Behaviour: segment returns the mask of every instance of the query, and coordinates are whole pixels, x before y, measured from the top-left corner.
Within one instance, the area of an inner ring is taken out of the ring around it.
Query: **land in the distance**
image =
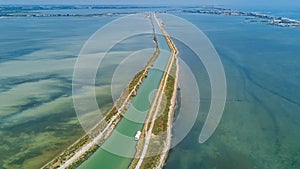
[[[129,9],[143,9],[143,11],[150,11],[154,9],[159,12],[173,12],[194,13],[216,15],[239,16],[243,16],[247,17],[246,22],[250,23],[254,23],[265,24],[283,27],[289,27],[300,28],[300,21],[296,19],[289,18],[284,16],[275,16],[264,14],[259,12],[243,11],[231,9],[210,6],[210,7],[205,6],[195,7],[172,7],[158,6],[154,7],[140,6],[130,6],[126,5],[112,6],[108,5],[104,6],[99,6],[95,5],[91,6],[85,5],[67,5],[63,6],[51,5],[31,5],[23,6],[9,5],[0,6],[0,18],[7,17],[66,17],[71,16],[76,17],[94,17],[109,16],[113,16],[121,14],[134,14],[139,12],[127,11]],[[57,11],[64,10],[99,10],[92,13],[83,14],[77,13],[50,13],[46,11],[57,10]],[[105,9],[114,9],[118,12],[102,13],[99,11]]]
[[[247,18],[248,21],[254,23],[260,23],[278,26],[285,27],[295,27],[300,28],[300,21],[299,21],[295,19],[287,18],[288,17],[273,16],[256,12],[252,12],[240,11],[231,9],[219,8],[215,8],[211,7],[213,8],[193,9],[186,9],[182,12],[193,13],[207,14],[218,15],[239,16],[243,16],[250,17],[252,18]],[[260,20],[254,20],[255,18]]]
[[[160,28],[170,49],[172,55],[171,55],[166,67],[165,72],[161,80],[158,91],[154,100],[146,122],[143,129],[144,138],[146,138],[144,144],[140,141],[138,143],[137,149],[143,149],[146,154],[142,154],[139,158],[134,159],[131,166],[135,164],[135,160],[139,159],[138,165],[134,168],[149,168],[149,165],[161,168],[165,162],[171,142],[171,131],[173,115],[175,107],[175,103],[177,87],[178,67],[177,58],[178,51],[171,39],[164,29],[162,27],[163,24],[155,17],[156,21]],[[78,140],[68,148],[44,166],[41,168],[76,168],[87,159],[106,141],[122,118],[128,107],[128,106],[134,96],[135,97],[138,90],[144,79],[147,78],[148,71],[153,64],[157,57],[159,57],[160,50],[158,46],[157,38],[154,30],[154,41],[156,44],[156,50],[154,54],[141,71],[137,73],[133,79],[122,93],[120,97],[112,108],[98,124],[88,133]],[[153,139],[152,134],[157,134],[160,132],[167,132],[160,140],[161,143],[157,145],[152,145]],[[164,109],[163,115],[160,117],[156,114],[163,109]],[[168,97],[166,99],[162,99],[163,94]],[[149,17],[153,26],[152,16]],[[153,150],[159,150],[153,155]],[[146,144],[146,142],[151,142],[150,144]],[[155,159],[149,159],[148,157],[151,157]],[[163,105],[166,101],[167,105]],[[163,106],[166,106],[165,110]]]
[[[135,95],[143,81],[146,78],[150,68],[158,56],[160,48],[156,47],[156,51],[141,71],[137,73],[124,90],[121,94],[119,98],[114,105],[98,124],[92,128],[90,132],[86,134],[65,150],[48,163],[42,167],[43,169],[60,168],[76,168],[94,153],[105,141],[110,135],[116,126],[120,121],[123,117],[123,115],[126,111],[131,101]],[[156,36],[154,38],[155,43],[157,44]]]
[[[136,156],[131,163],[128,169],[151,169],[156,168],[154,169],[162,168],[168,155],[171,143],[171,132],[174,113],[176,102],[176,98],[178,85],[178,73],[179,69],[177,55],[178,55],[178,51],[175,45],[168,34],[163,27],[163,22],[155,14],[154,17],[161,30],[170,49],[171,54],[157,93],[153,102],[144,126],[142,132],[142,137],[139,141],[137,145],[137,149]],[[162,97],[165,96],[165,99]]]

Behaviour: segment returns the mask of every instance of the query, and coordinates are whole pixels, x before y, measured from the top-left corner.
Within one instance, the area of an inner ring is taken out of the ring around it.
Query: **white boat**
[[[137,131],[136,135],[135,136],[135,141],[138,141],[140,137],[141,133],[141,131]]]

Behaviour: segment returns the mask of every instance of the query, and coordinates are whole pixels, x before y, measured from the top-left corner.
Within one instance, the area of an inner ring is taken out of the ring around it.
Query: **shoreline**
[[[176,106],[176,100],[178,84],[179,68],[179,64],[178,59],[177,57],[179,52],[178,50],[171,39],[167,33],[168,32],[164,32],[167,34],[165,36],[170,40],[171,44],[167,43],[173,47],[174,52],[172,52],[174,56],[176,65],[176,71],[175,80],[174,84],[172,97],[171,102],[170,110],[168,116],[168,130],[167,145],[163,151],[164,152],[161,157],[160,162],[158,165],[158,168],[163,168],[164,165],[167,159],[170,148],[171,147],[172,127],[174,115],[175,110]]]
[[[149,70],[158,56],[160,52],[153,22],[152,16],[149,17],[152,24],[154,33],[154,41],[156,45],[156,51],[141,71],[137,73],[133,79],[123,91],[117,101],[107,114],[104,116],[102,120],[93,127],[90,132],[81,137],[65,150],[42,167],[42,169],[57,168],[61,169],[66,168],[76,168],[90,157],[106,140],[111,134],[116,126],[121,120],[136,92],[143,81],[147,76]],[[150,117],[156,117],[162,101],[162,97],[168,82],[169,82],[169,75],[172,69],[176,68],[175,77],[173,84],[172,82],[173,90],[171,94],[169,110],[167,113],[167,132],[163,149],[160,152],[160,159],[156,163],[158,168],[162,168],[167,158],[169,149],[171,145],[172,132],[171,131],[176,101],[176,97],[178,85],[178,58],[177,60],[178,50],[167,33],[164,29],[162,24],[154,13],[154,17],[160,29],[163,34],[171,52],[170,58],[167,64],[166,71],[162,78],[157,93],[160,97],[154,100],[149,113],[155,110],[154,115],[148,114],[149,118],[146,119],[148,125]],[[148,138],[143,145],[145,150],[142,157],[146,155],[151,137],[153,135],[152,130],[156,122],[151,122],[151,132],[148,133]],[[143,128],[142,135],[145,135]],[[140,140],[136,145],[140,144]],[[140,164],[142,164],[143,160],[141,160]]]
[[[81,137],[77,140],[70,146],[50,161],[41,167],[41,169],[64,168],[73,168],[77,167],[89,158],[99,147],[99,145],[103,144],[110,135],[116,126],[121,120],[128,107],[135,95],[143,81],[147,77],[149,70],[158,56],[160,51],[155,33],[153,39],[156,45],[156,49],[153,55],[146,64],[141,71],[139,71],[122,92],[119,98],[114,105],[108,112],[101,120],[101,121],[94,126],[89,132]],[[90,136],[94,136],[93,138]]]
[[[163,28],[163,24],[161,20],[159,21],[156,15],[154,14],[155,19],[160,28],[171,51],[171,55],[164,75],[159,86],[157,94],[150,110],[143,129],[142,131],[143,139],[138,142],[137,147],[137,151],[136,156],[129,167],[130,169],[134,169],[145,168],[144,163],[145,161],[148,162],[148,158],[155,158],[150,163],[151,166],[156,166],[150,168],[162,168],[166,161],[171,144],[172,130],[171,132],[172,127],[174,112],[175,111],[176,97],[178,85],[178,80],[179,66],[177,56],[179,52],[168,34]],[[170,101],[169,109],[167,113],[167,121],[166,138],[163,138],[164,142],[156,147],[150,147],[154,145],[152,145],[151,138],[155,140],[157,136],[155,136],[153,129],[155,127],[157,114],[161,107],[162,99],[164,92],[166,92],[166,86],[169,85],[169,81],[172,76],[169,76],[174,68],[176,69],[174,82],[170,83],[173,85],[173,89]],[[154,148],[159,150],[157,152],[153,152],[156,154],[152,154]],[[163,149],[158,148],[163,144]],[[149,151],[150,155],[146,156]]]

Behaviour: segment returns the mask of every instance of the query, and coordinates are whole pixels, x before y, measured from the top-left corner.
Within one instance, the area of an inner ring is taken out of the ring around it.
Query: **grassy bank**
[[[178,51],[176,47],[168,34],[163,27],[163,22],[154,15],[155,19],[161,30],[170,49],[171,53],[170,57],[163,76],[152,106],[148,114],[148,116],[142,132],[141,138],[137,144],[137,151],[134,159],[128,169],[143,168],[149,169],[154,168],[162,168],[167,156],[171,143],[171,130],[175,107],[175,103],[177,91],[178,69],[178,64],[177,57]]]
[[[169,112],[172,105],[171,104],[172,99],[174,92],[176,83],[175,81],[177,66],[176,61],[177,63],[177,61],[176,57],[173,61],[169,77],[168,75],[167,78],[167,82],[166,86],[163,91],[165,96],[166,96],[162,102],[157,104],[158,107],[159,105],[160,112],[157,116],[154,122],[154,126],[152,130],[152,134],[149,146],[145,157],[140,168],[150,169],[152,168],[156,168],[162,158],[161,155],[165,153],[165,146],[167,145],[166,141],[168,141],[167,139],[167,135],[166,133],[168,129],[169,118],[174,118],[169,116]],[[145,130],[142,131],[141,137],[137,145],[137,152],[136,157],[132,162],[129,168],[130,169],[134,169],[136,166],[139,160],[139,158],[143,149],[145,141]],[[149,124],[145,124],[149,129],[150,122]]]
[[[90,132],[86,134],[69,147],[47,164],[41,168],[46,169],[51,169],[60,167],[73,157],[81,150],[82,150],[86,147],[89,147],[81,155],[64,168],[76,168],[81,164],[95,152],[99,147],[99,145],[103,144],[109,136],[117,124],[122,118],[128,107],[132,99],[136,94],[136,93],[143,81],[147,76],[150,68],[158,56],[160,52],[157,43],[156,37],[153,38],[156,44],[156,51],[141,71],[137,73],[127,86],[111,109],[107,112],[103,119],[93,128],[92,128]],[[96,142],[97,144],[92,143]],[[91,146],[89,145],[94,144]]]

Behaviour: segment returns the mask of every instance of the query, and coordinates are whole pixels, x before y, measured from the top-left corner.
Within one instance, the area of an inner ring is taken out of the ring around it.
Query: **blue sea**
[[[210,82],[204,66],[191,49],[179,42],[175,42],[180,51],[180,57],[189,67],[195,75],[201,95],[200,107],[195,125],[185,139],[170,151],[165,169],[187,168],[212,169],[298,169],[300,165],[300,73],[300,28],[287,28],[261,24],[250,24],[245,22],[245,17],[194,14],[174,12],[174,14],[191,22],[204,32],[215,47],[224,66],[227,82],[227,99],[223,117],[216,131],[208,141],[202,144],[198,144],[198,138],[210,105]],[[77,56],[87,39],[96,31],[107,23],[125,15],[90,17],[17,17],[0,18],[0,165],[0,169],[8,169],[23,168],[28,169],[39,168],[67,147],[84,133],[77,119],[72,103],[71,93],[72,87],[72,74]],[[102,110],[108,110],[112,105],[111,93],[108,87],[112,73],[109,77],[98,75],[100,82],[97,87],[97,97]],[[263,13],[300,19],[299,12],[295,10],[270,10],[258,9]],[[127,52],[126,45],[130,46],[131,51],[137,45],[143,46],[134,42],[128,42],[121,45],[117,52]],[[115,65],[107,63],[106,68],[109,73]],[[94,11],[84,11],[79,13],[94,13]],[[148,7],[140,11],[149,11]],[[69,13],[69,11],[60,11],[60,13]],[[125,9],[130,11],[135,9]],[[42,11],[48,13],[52,11]]]
[[[257,168],[261,169],[300,168],[300,147],[298,143],[300,136],[299,130],[300,124],[300,92],[299,55],[300,29],[285,28],[267,25],[246,24],[243,17],[214,16],[210,15],[185,14],[179,16],[188,20],[204,31],[214,45],[219,54],[225,70],[228,90],[226,105],[222,120],[214,135],[205,144],[199,144],[197,140],[207,114],[209,103],[205,100],[211,97],[204,86],[209,85],[209,80],[201,63],[196,63],[192,52],[187,49],[181,49],[181,58],[191,65],[197,77],[202,100],[197,122],[189,135],[177,146],[171,152],[165,168],[198,168],[209,169],[213,168],[224,169],[250,169]]]

